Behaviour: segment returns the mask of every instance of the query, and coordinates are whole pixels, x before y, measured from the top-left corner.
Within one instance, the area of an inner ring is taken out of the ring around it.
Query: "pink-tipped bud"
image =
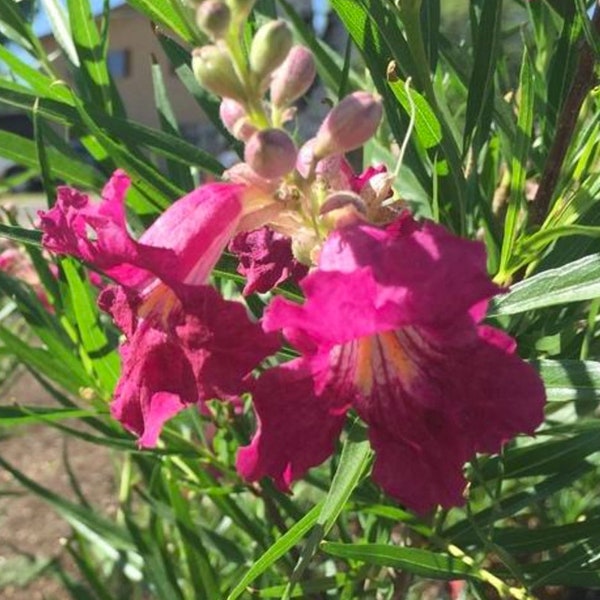
[[[245,161],[259,176],[269,179],[275,179],[285,175],[294,169],[297,155],[297,151],[293,141],[287,133],[280,129],[267,129],[254,133],[245,147]]]
[[[213,40],[223,39],[227,34],[231,21],[231,12],[228,6],[223,2],[219,0],[204,0],[198,7],[196,13],[196,21],[199,28]]]
[[[259,28],[252,42],[249,58],[251,69],[258,81],[262,81],[284,62],[292,46],[293,40],[291,31],[287,24],[282,20],[276,20],[267,23]]]
[[[202,86],[211,92],[219,96],[241,100],[245,98],[245,90],[236,73],[230,56],[225,49],[214,45],[209,45],[193,50],[192,56],[192,67],[195,77]]]
[[[318,131],[313,149],[314,156],[318,160],[333,154],[342,154],[360,147],[374,135],[381,121],[383,109],[380,98],[367,92],[356,92],[347,96],[329,112]]]
[[[244,106],[238,102],[230,98],[224,98],[221,102],[219,111],[221,120],[225,127],[235,138],[246,142],[256,130],[256,127],[250,123]]]
[[[280,67],[274,73],[270,88],[272,103],[277,106],[287,106],[305,94],[312,84],[316,75],[316,67],[313,55],[308,49],[303,46],[297,45],[292,47],[287,57]]]

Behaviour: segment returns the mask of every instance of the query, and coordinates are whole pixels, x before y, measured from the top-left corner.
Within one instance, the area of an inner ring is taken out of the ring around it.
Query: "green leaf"
[[[6,48],[0,45],[0,59],[10,70],[13,75],[17,76],[29,85],[31,89],[29,91],[43,97],[53,98],[60,101],[69,102],[69,94],[63,83],[59,83],[55,80],[45,75],[26,62],[20,59],[17,55]]]
[[[543,475],[558,474],[572,468],[591,454],[600,450],[600,437],[596,431],[591,431],[563,439],[553,440],[507,450],[502,458],[494,457],[489,459],[480,470],[480,475],[485,479],[493,479],[500,476],[504,479]]]
[[[468,90],[464,139],[464,149],[468,148],[472,134],[476,126],[481,123],[486,105],[493,98],[494,88],[494,77],[497,66],[497,54],[502,26],[502,0],[488,0],[482,4],[481,15],[477,31],[477,38],[473,49],[474,63]]]
[[[168,30],[172,30],[188,43],[194,43],[197,45],[203,42],[203,41],[191,25],[192,14],[190,10],[186,15],[187,8],[184,3],[177,0],[173,1],[167,0],[129,0],[129,4],[140,12],[145,14],[154,22],[164,26]]]
[[[29,49],[32,49],[37,56],[45,56],[45,53],[40,43],[38,38],[34,33],[31,26],[23,17],[19,11],[15,0],[0,0],[0,29],[7,37]],[[7,26],[10,31],[7,31]]]
[[[79,409],[72,409],[32,406],[24,406],[16,405],[14,406],[0,406],[0,425],[5,426],[9,426],[25,424],[42,423],[49,421],[82,418],[89,416],[95,416],[98,411],[94,411]]]
[[[140,155],[140,147],[145,147],[161,155],[183,163],[196,166],[212,174],[220,175],[224,168],[214,157],[179,137],[161,132],[136,122],[112,116],[90,106],[82,107],[81,103],[69,94],[69,101],[57,100],[55,95],[49,93],[37,95],[24,86],[0,78],[0,100],[14,107],[31,112],[40,95],[43,99],[39,101],[38,109],[41,116],[62,125],[83,127],[93,133],[97,132],[100,140],[109,139],[108,147],[121,147],[126,142],[130,151]],[[119,165],[128,168],[129,155],[125,152],[117,153],[117,156],[121,156],[126,160]],[[139,159],[137,165],[141,162],[148,163],[147,158]],[[4,150],[4,146],[0,145],[0,149]],[[76,103],[80,113],[75,107]]]
[[[475,528],[483,528],[492,524],[503,518],[511,516],[528,507],[534,505],[567,488],[586,474],[595,469],[595,465],[585,462],[570,466],[567,471],[549,477],[540,482],[514,494],[502,497],[492,507],[481,510],[470,517],[452,525],[442,532],[442,537],[459,545],[463,544],[474,535],[477,535]]]
[[[144,572],[147,578],[156,589],[158,598],[163,598],[171,600],[183,600],[183,594],[178,583],[171,575],[169,562],[162,553],[160,541],[147,526],[143,528],[137,526],[130,514],[125,513],[124,515],[127,526],[138,551],[144,559]]]
[[[33,116],[34,137],[36,150],[42,181],[43,189],[48,203],[51,204],[56,195],[55,188],[52,180],[51,169],[49,162],[47,151],[47,145],[45,137],[45,128],[44,123],[40,117],[38,111],[34,107]]]
[[[442,139],[442,131],[440,123],[426,99],[420,94],[411,88],[407,92],[405,82],[401,80],[390,81],[389,85],[396,97],[410,117],[414,106],[415,120],[415,131],[420,142],[425,149],[431,148],[437,145]]]
[[[112,104],[109,86],[109,77],[108,66],[103,56],[101,40],[90,5],[89,0],[67,0],[70,26],[73,41],[76,48],[80,64],[75,74],[82,82],[81,86],[87,103],[97,104],[105,109],[107,113],[112,113]]]
[[[268,549],[252,566],[227,597],[227,600],[234,600],[242,595],[246,590],[247,586],[263,573],[276,561],[284,555],[292,548],[304,537],[317,521],[323,504],[318,504],[298,522],[293,526]]]
[[[41,231],[23,228],[21,227],[13,226],[0,223],[0,236],[31,246],[37,247],[41,247],[41,243],[42,235]]]
[[[94,298],[92,294],[90,284],[81,276],[76,267],[76,263],[71,259],[64,259],[61,263],[68,284],[71,301],[83,347],[91,362],[103,390],[107,396],[111,395],[119,376],[120,371],[119,364],[119,358],[103,329],[99,319],[99,312]]]
[[[295,585],[300,579],[323,537],[328,534],[363,475],[369,463],[372,453],[369,442],[366,438],[365,427],[357,421],[353,426],[344,445],[338,466],[329,491],[324,501],[323,506],[315,527],[298,561],[282,599],[290,598]]]
[[[520,75],[519,94],[519,110],[516,135],[513,144],[511,166],[511,179],[510,196],[504,224],[504,236],[502,244],[498,277],[502,281],[506,280],[510,274],[515,254],[515,245],[518,237],[519,225],[519,215],[524,203],[524,193],[528,159],[533,131],[534,108],[535,92],[534,94],[535,75],[527,49],[525,49],[523,56]]]
[[[159,118],[161,128],[164,132],[178,137],[182,137],[178,125],[177,120],[170,102],[164,80],[160,64],[153,60],[152,69],[152,78],[154,91],[155,103]],[[178,161],[167,160],[167,167],[170,175],[181,188],[186,189],[193,189],[194,182],[189,168],[182,165]]]
[[[574,400],[587,403],[596,403],[600,401],[600,363],[595,361],[561,360],[540,360],[532,363],[539,373],[544,383],[548,402],[565,402]]]
[[[70,25],[64,10],[64,6],[57,0],[41,0],[55,39],[64,52],[68,59],[74,67],[79,67],[80,63],[76,48],[72,37]]]
[[[337,557],[375,565],[383,566],[406,571],[424,577],[444,580],[478,578],[477,570],[469,566],[459,559],[444,553],[438,553],[416,548],[400,547],[391,546],[386,544],[348,544],[325,542],[320,546],[324,552]]]
[[[576,546],[555,560],[544,561],[527,569],[527,574],[533,588],[543,585],[562,585],[600,587],[600,572],[599,568],[600,554],[600,537],[596,536]]]
[[[55,353],[41,348],[35,348],[12,333],[6,328],[0,325],[0,339],[6,348],[22,362],[72,393],[77,394],[81,387],[89,387],[93,385],[91,381],[86,379],[80,367],[75,370],[59,356]]]
[[[555,269],[549,269],[513,286],[508,294],[499,297],[494,300],[489,315],[515,314],[561,304],[589,300],[600,297],[600,254],[594,254]]]
[[[357,421],[349,433],[342,450],[340,461],[318,519],[317,524],[322,526],[324,536],[330,531],[353,491],[363,476],[372,455],[370,444],[366,437],[365,428]]]
[[[514,554],[530,554],[552,549],[568,544],[581,542],[594,537],[600,537],[600,518],[595,518],[564,525],[548,526],[537,529],[502,528],[493,530],[490,534],[495,544]]]
[[[310,581],[298,583],[295,590],[291,594],[290,598],[309,598],[318,597],[318,592],[324,592],[341,588],[349,580],[349,576],[343,573],[338,573],[334,576],[319,578],[313,577]],[[287,586],[282,585],[259,589],[256,595],[260,598],[270,598],[280,600]]]
[[[52,174],[56,177],[87,188],[95,188],[102,185],[103,178],[95,168],[79,160],[74,160],[51,147],[45,149],[47,158],[51,166]],[[0,155],[24,166],[38,170],[39,166],[36,143],[32,140],[6,131],[0,131]]]

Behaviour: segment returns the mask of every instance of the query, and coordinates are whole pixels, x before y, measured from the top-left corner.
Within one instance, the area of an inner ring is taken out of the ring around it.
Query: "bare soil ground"
[[[71,563],[61,542],[70,532],[69,525],[44,502],[25,490],[6,471],[0,470],[0,600],[66,600],[71,597],[65,590],[57,573],[62,568],[77,581],[78,573]],[[103,514],[114,512],[116,495],[113,465],[108,450],[64,435],[52,427],[35,425],[17,429],[0,428],[0,455],[8,462],[39,484],[74,501],[76,496],[70,484],[65,456],[87,500]],[[0,406],[16,403],[27,405],[55,405],[54,401],[28,373],[24,372],[14,377],[12,384],[0,389]]]

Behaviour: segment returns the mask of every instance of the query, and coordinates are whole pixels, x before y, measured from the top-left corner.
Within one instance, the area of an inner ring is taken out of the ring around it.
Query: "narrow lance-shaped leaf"
[[[519,97],[519,112],[517,124],[517,130],[512,150],[510,198],[505,219],[504,236],[502,245],[498,277],[502,282],[511,274],[511,263],[514,258],[514,251],[519,229],[519,215],[523,204],[527,165],[533,128],[534,108],[534,77],[533,68],[527,50],[525,50],[523,57],[520,76]]]
[[[499,297],[494,300],[490,311],[490,315],[514,314],[561,304],[589,300],[600,297],[600,254],[594,254],[567,264],[562,267],[547,270],[513,286],[508,294]]]
[[[481,120],[486,103],[493,97],[494,75],[496,71],[497,53],[502,26],[502,0],[488,0],[482,4],[481,18],[479,22],[477,38],[473,52],[474,62],[468,93],[464,142],[464,151],[468,148],[473,131]]]
[[[354,560],[369,564],[389,567],[405,571],[429,578],[446,580],[475,578],[479,577],[477,569],[469,566],[462,561],[448,554],[432,552],[424,549],[392,546],[385,544],[347,544],[324,542],[321,547],[324,552],[336,557]]]
[[[426,99],[420,94],[412,89],[406,90],[406,82],[399,80],[389,82],[390,87],[397,99],[410,117],[414,109],[415,131],[419,141],[425,149],[431,148],[439,144],[442,138],[442,131],[440,123]]]

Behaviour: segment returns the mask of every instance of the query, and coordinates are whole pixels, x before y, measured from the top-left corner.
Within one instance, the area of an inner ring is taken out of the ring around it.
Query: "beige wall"
[[[150,20],[126,5],[112,10],[110,14],[109,37],[109,49],[114,50],[129,50],[129,72],[126,77],[114,79],[123,99],[129,118],[149,126],[158,127],[159,123],[155,106],[151,70],[151,56],[155,56],[162,67],[163,77],[170,101],[179,124],[187,130],[199,125],[206,132],[207,142],[214,141],[215,136],[214,129],[207,125],[207,120],[200,108],[173,71],[152,29]],[[41,41],[48,52],[58,47],[52,36],[48,36]],[[64,59],[59,57],[56,61],[57,68],[67,77]]]

